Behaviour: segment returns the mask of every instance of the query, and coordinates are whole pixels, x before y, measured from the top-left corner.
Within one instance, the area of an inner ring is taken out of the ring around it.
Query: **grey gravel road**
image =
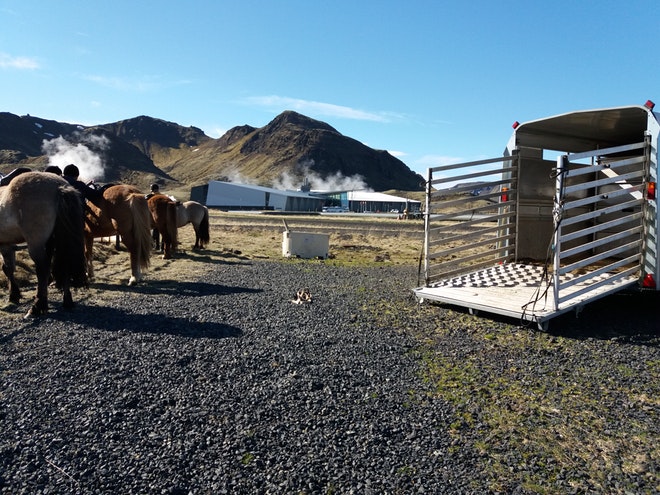
[[[416,284],[415,267],[341,268],[318,262],[268,262],[252,261],[203,266],[196,281],[169,283],[148,282],[134,289],[107,285],[103,302],[82,299],[73,312],[64,312],[56,302],[48,318],[23,322],[21,308],[1,315],[0,326],[0,492],[16,494],[76,493],[187,494],[298,493],[385,494],[486,493],[492,486],[474,449],[458,448],[447,427],[454,417],[453,405],[428,393],[429,385],[422,377],[416,334],[446,318],[446,309],[417,309],[409,289]],[[312,303],[292,304],[296,289],[310,288]],[[645,350],[658,359],[657,346]]]

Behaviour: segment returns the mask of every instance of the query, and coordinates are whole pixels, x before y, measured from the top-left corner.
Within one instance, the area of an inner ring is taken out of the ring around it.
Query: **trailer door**
[[[554,238],[553,283],[555,307],[559,309],[578,297],[582,299],[603,295],[603,287],[621,288],[617,281],[639,281],[641,276],[645,241],[645,206],[644,193],[649,172],[650,142],[649,137],[644,142],[610,148],[560,156],[557,161],[556,193],[554,209],[555,234]]]

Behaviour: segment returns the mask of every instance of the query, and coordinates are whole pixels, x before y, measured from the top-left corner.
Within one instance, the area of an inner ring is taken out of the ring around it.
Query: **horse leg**
[[[162,238],[163,238],[162,244],[163,250],[163,259],[171,259],[172,257],[172,242],[168,235],[163,234]]]
[[[71,281],[69,277],[67,277],[60,282],[61,286],[60,289],[63,294],[63,309],[73,309],[74,305],[73,299],[70,287],[71,287]],[[48,254],[47,252],[47,258],[49,266],[49,275],[50,273],[50,260],[52,260],[53,250],[52,252],[52,248]],[[88,237],[84,237],[84,246],[86,246],[87,238]],[[86,258],[86,248],[84,253]],[[87,259],[85,262],[87,263]]]
[[[86,233],[85,238],[85,254],[87,270],[87,276],[89,281],[92,281],[94,277],[93,256],[93,245],[94,239],[93,235]]]
[[[3,246],[0,250],[0,254],[3,261],[2,270],[8,280],[9,290],[9,301],[14,304],[18,304],[20,301],[20,290],[14,275],[16,263],[15,248],[14,246]]]
[[[195,234],[195,242],[193,248],[193,250],[197,250],[201,249],[200,242],[200,237],[199,235],[197,226],[194,224],[193,223],[193,227]]]
[[[157,228],[153,228],[152,231],[152,237],[154,244],[154,248],[157,252],[160,248],[160,234]]]
[[[128,286],[132,286],[142,281],[142,277],[140,265],[138,258],[137,250],[137,246],[135,241],[132,236],[127,233],[122,236],[122,241],[126,246],[129,252],[131,269],[131,276],[128,283]]]
[[[49,280],[51,259],[53,250],[52,243],[49,241],[46,246],[28,247],[31,256],[35,264],[35,269],[37,277],[37,291],[36,298],[34,303],[26,315],[26,317],[34,317],[46,314],[48,310],[48,286]]]
[[[62,288],[63,296],[63,307],[66,309],[70,309],[74,307],[74,304],[70,287],[68,282],[65,282],[65,283]]]
[[[162,225],[159,229],[161,233],[162,242],[161,243],[163,254],[162,259],[172,259],[172,245],[173,245],[171,236],[166,223],[163,219]]]

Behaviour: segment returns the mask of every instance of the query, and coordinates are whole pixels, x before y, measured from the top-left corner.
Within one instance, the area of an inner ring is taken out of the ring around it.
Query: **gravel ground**
[[[438,306],[416,306],[409,289],[416,285],[416,267],[398,266],[341,268],[318,262],[241,261],[204,266],[199,281],[173,283],[154,280],[134,289],[107,285],[103,302],[83,298],[73,312],[64,312],[56,301],[47,319],[22,321],[23,307],[2,314],[0,329],[0,493],[129,493],[140,494],[273,493],[409,494],[418,493],[566,493],[571,492],[652,493],[659,489],[656,451],[642,452],[641,469],[622,468],[597,483],[589,473],[566,472],[543,480],[539,465],[526,458],[525,469],[505,437],[497,440],[498,451],[486,456],[478,444],[494,431],[485,431],[487,419],[472,411],[475,421],[457,425],[456,418],[465,413],[465,402],[457,404],[455,395],[441,393],[429,374],[428,353],[460,360],[475,356],[490,356],[481,367],[496,377],[513,359],[521,369],[532,360],[548,375],[563,377],[599,362],[613,362],[632,370],[627,379],[646,400],[641,404],[626,402],[622,418],[632,417],[647,437],[658,438],[657,380],[660,361],[657,338],[646,329],[631,333],[604,329],[606,336],[543,334],[503,321],[480,319]],[[522,336],[534,343],[534,357],[502,345],[494,349],[489,333]],[[292,304],[296,289],[309,287],[312,303]],[[509,481],[501,482],[493,461],[509,462]],[[562,317],[564,332],[585,332],[584,328]],[[516,473],[524,469],[537,472],[535,485]],[[626,428],[629,422],[608,422],[608,429]],[[601,375],[593,373],[594,387],[602,389]],[[605,315],[601,324],[616,325],[616,319]],[[647,316],[657,316],[656,307]]]

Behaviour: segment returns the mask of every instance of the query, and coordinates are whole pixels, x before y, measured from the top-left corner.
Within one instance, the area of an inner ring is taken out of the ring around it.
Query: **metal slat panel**
[[[641,247],[642,241],[638,240],[639,241],[632,242],[590,257],[559,268],[558,273],[560,275],[569,273],[574,270],[591,266],[596,264],[601,261],[611,258],[618,254],[620,254],[632,249],[637,249]]]
[[[468,271],[465,267],[461,267],[448,271],[436,273],[432,278],[436,280],[442,278],[450,278],[455,276],[464,274],[470,271],[477,270],[487,267],[491,267],[496,264],[505,262],[510,260],[510,257],[506,256],[501,256],[484,262],[471,264]],[[466,260],[467,258],[463,259]]]
[[[628,267],[625,271],[629,269],[640,269],[636,266],[629,266],[639,260],[637,256],[630,256],[629,257],[594,270],[559,283],[560,290],[573,286],[578,285],[591,283],[592,281],[601,277],[601,276],[609,273],[612,277],[616,277],[619,273],[623,273],[623,270],[619,270],[620,268],[628,266]]]
[[[562,257],[569,258],[583,252],[591,250],[604,245],[636,235],[639,239],[639,235],[643,230],[642,226],[636,226],[636,227],[597,240],[582,244],[572,249],[562,250]]]
[[[607,170],[614,170],[626,166],[643,164],[645,160],[644,156],[641,155],[636,157],[626,159],[622,159],[604,164],[596,164],[592,165],[580,164],[576,164],[572,163],[572,165],[577,166],[577,168],[570,168],[566,175],[571,177],[575,177],[589,173],[603,172]]]
[[[568,186],[564,186],[564,194],[569,195],[573,193],[578,192],[602,186],[616,184],[619,182],[623,182],[628,180],[637,178],[641,179],[643,176],[643,171],[635,171],[629,173],[617,175],[613,177],[609,177],[592,181],[584,182],[579,184]]]
[[[514,217],[514,213],[504,213],[502,214],[489,216],[484,218],[480,218],[472,220],[463,221],[458,224],[454,223],[446,224],[440,226],[430,227],[430,234],[441,234],[447,231],[455,231],[467,228],[484,223],[491,223],[498,220],[506,220],[507,224],[499,224],[497,225],[502,228],[513,227],[516,225],[509,220]],[[443,218],[443,220],[449,220],[444,218]]]
[[[569,161],[576,161],[581,159],[588,158],[595,156],[601,156],[605,155],[610,154],[620,153],[645,148],[646,143],[642,141],[642,142],[631,144],[596,150],[587,151],[587,152],[569,154],[568,157]]]
[[[458,194],[471,192],[477,189],[482,189],[487,187],[491,187],[499,185],[508,185],[512,182],[508,179],[502,179],[504,180],[473,183],[461,186],[455,186],[449,189],[440,189],[431,193],[431,199],[435,201],[445,197],[458,195]],[[443,178],[443,182],[455,182],[463,179],[466,177],[451,177],[444,180]],[[477,196],[471,196],[466,199],[472,199],[472,200],[485,197],[487,194],[481,194]],[[494,193],[488,193],[491,195],[498,195],[502,194],[498,191]],[[492,172],[486,175],[493,175],[494,172]]]
[[[625,281],[639,269],[635,267],[621,273],[594,283],[580,290],[571,293],[566,296],[558,298],[558,305],[559,305],[583,295],[597,290],[608,285],[611,285],[618,281]],[[628,281],[626,285],[632,285],[633,282]]]
[[[454,182],[482,177],[486,177],[494,175],[502,176],[502,173],[507,173],[513,171],[516,167],[512,167],[508,168],[504,168],[492,169],[455,176],[446,177],[439,179],[435,179],[430,183],[433,185],[441,184],[450,182]],[[492,182],[493,185],[506,183],[507,181],[502,182]],[[461,188],[451,188],[455,191],[461,191]],[[474,185],[471,186],[474,190]],[[487,182],[491,184],[491,181]]]
[[[644,191],[644,184],[639,184],[628,188],[623,188],[613,191],[608,191],[605,198],[604,194],[600,194],[577,200],[564,202],[564,209],[567,210],[579,207],[586,206],[600,202],[604,200],[610,200],[616,199],[622,196],[633,195],[633,193]]]
[[[469,240],[473,238],[482,236],[482,235],[500,231],[506,227],[506,225],[497,225],[497,226],[480,229],[473,229],[468,233],[454,235],[450,237],[445,237],[430,241],[430,245],[436,246],[440,243],[448,243],[457,242],[463,240]],[[501,239],[503,239],[507,236],[500,236],[492,237],[486,240],[488,242],[496,242]],[[471,244],[471,246],[475,246],[475,244]]]
[[[459,246],[435,253],[429,254],[429,259],[436,259],[470,249],[474,249],[474,248],[495,243],[493,239],[488,239],[481,241],[477,242],[466,245]],[[516,236],[512,235],[507,235],[497,239],[502,240],[512,239]],[[496,252],[492,249],[487,250],[489,251],[485,251],[486,254]],[[511,249],[507,247],[503,247],[498,249],[502,251],[509,249]]]
[[[567,241],[576,239],[583,236],[593,234],[605,230],[634,221],[640,220],[644,215],[640,212],[631,214],[621,218],[606,222],[574,232],[566,234],[562,234],[560,240],[562,243]],[[572,222],[567,225],[569,225],[576,222]],[[596,219],[596,216],[592,217]]]
[[[611,206],[598,209],[597,210],[574,216],[570,216],[563,218],[561,222],[562,226],[566,226],[594,219],[607,214],[621,212],[627,209],[632,209],[641,205],[641,201],[637,200],[632,200],[627,202],[616,204]]]
[[[441,172],[480,165],[495,163],[499,163],[509,161],[513,161],[517,160],[518,156],[508,156],[506,157],[499,157],[463,163],[446,165],[435,167],[429,169],[429,173],[434,174],[432,173]]]

